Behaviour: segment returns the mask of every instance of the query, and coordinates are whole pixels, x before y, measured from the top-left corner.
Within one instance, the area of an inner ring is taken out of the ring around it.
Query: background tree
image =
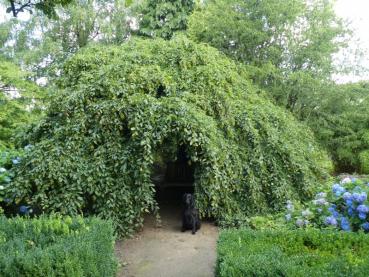
[[[20,12],[28,11],[28,12],[32,14],[34,9],[40,10],[41,11],[46,15],[50,17],[54,17],[57,15],[56,14],[55,10],[58,5],[65,6],[73,1],[74,0],[41,0],[37,1],[29,0],[4,0],[6,1],[8,5],[7,12],[9,13],[11,12],[14,17],[17,17]]]
[[[187,28],[188,17],[194,9],[195,5],[195,0],[146,0],[137,8],[137,16],[140,18],[138,34],[141,35],[155,38],[156,37],[167,39],[169,39],[173,36],[174,32],[184,30]]]
[[[310,97],[305,95],[305,91],[318,89],[312,87],[316,80],[328,80],[336,70],[333,60],[333,55],[346,45],[350,32],[346,27],[341,19],[335,15],[332,1],[320,0],[309,1],[299,0],[280,1],[276,0],[253,0],[249,1],[229,0],[210,0],[194,12],[189,21],[189,36],[197,41],[209,43],[232,58],[247,65],[251,78],[260,86],[265,89],[282,105],[296,114],[300,113],[299,108],[303,106],[299,102],[301,97]]]
[[[35,84],[27,80],[29,74],[21,71],[16,65],[0,57],[0,148],[7,147],[13,147],[14,143],[13,138],[19,128],[35,121],[40,116],[42,103],[41,99],[44,95],[40,88]]]
[[[125,0],[77,0],[63,8],[59,7],[55,8],[55,13],[59,16],[50,18],[41,13],[37,13],[28,20],[13,20],[6,22],[1,25],[2,35],[2,40],[0,46],[2,53],[29,71],[35,72],[34,78],[45,77],[49,79],[58,76],[62,63],[69,57],[79,49],[90,43],[100,42],[107,43],[121,43],[130,35],[130,28],[127,21],[129,16],[129,9]]]

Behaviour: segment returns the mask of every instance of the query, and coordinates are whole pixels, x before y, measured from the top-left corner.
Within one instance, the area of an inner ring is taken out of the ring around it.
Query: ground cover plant
[[[314,229],[305,230],[301,229],[295,230],[260,230],[242,229],[240,230],[226,230],[221,232],[218,244],[217,276],[223,276],[227,277],[238,276],[366,276],[369,271],[369,236],[363,232],[357,233],[349,233],[330,230],[322,231]]]
[[[245,214],[272,212],[283,208],[287,199],[303,200],[313,196],[314,186],[325,174],[330,164],[324,152],[320,150],[306,126],[296,122],[291,115],[274,105],[251,85],[243,69],[213,48],[193,42],[180,36],[172,41],[135,39],[119,47],[94,46],[81,51],[65,64],[59,84],[59,90],[47,108],[45,118],[25,135],[24,142],[33,146],[17,166],[17,173],[10,193],[45,212],[57,211],[64,214],[93,213],[113,220],[121,234],[128,234],[141,225],[143,213],[157,210],[154,194],[154,186],[150,178],[153,164],[158,160],[174,161],[179,147],[184,147],[188,157],[195,168],[195,190],[200,214],[217,218],[238,213]]]
[[[5,277],[20,276],[76,276],[115,276],[116,270],[116,263],[114,255],[114,240],[112,224],[108,222],[95,218],[91,218],[50,216],[50,217],[43,216],[37,219],[23,218],[19,217],[8,219],[4,217],[0,217],[0,275]]]

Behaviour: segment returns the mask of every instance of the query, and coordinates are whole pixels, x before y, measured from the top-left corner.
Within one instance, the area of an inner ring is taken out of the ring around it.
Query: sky
[[[369,69],[369,0],[337,0],[335,6],[335,10],[337,14],[341,17],[349,21],[351,25],[355,32],[356,37],[358,37],[362,48],[367,51],[366,58],[363,62],[363,66]],[[360,77],[349,75],[339,75],[334,78],[341,83],[360,80],[361,79],[369,80],[369,73],[367,73]]]
[[[367,51],[366,58],[362,63],[365,67],[369,69],[369,0],[336,0],[335,6],[335,10],[338,15],[343,18],[349,21],[351,25],[355,32],[356,37],[359,38],[361,47]],[[337,75],[333,77],[336,81],[342,83],[364,79],[369,80],[369,72],[360,77],[351,75]],[[0,6],[0,22],[2,22],[11,15],[5,13],[4,8]],[[28,13],[25,13],[19,17],[29,17]]]

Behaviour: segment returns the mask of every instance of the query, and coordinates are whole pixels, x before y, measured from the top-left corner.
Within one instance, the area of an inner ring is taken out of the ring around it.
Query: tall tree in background
[[[44,92],[35,83],[28,81],[29,74],[20,70],[16,65],[0,57],[0,148],[7,147],[11,147],[13,144],[12,138],[18,128],[34,121],[41,115],[42,98],[44,97]]]
[[[195,7],[195,0],[145,0],[138,9],[140,20],[140,27],[137,34],[150,37],[158,37],[166,39],[169,39],[173,36],[174,32],[184,30],[187,28],[188,16],[191,14]]]
[[[328,80],[336,68],[333,62],[333,54],[337,52],[347,44],[350,32],[345,26],[341,19],[335,15],[332,1],[320,0],[307,1],[303,0],[289,0],[285,1],[273,0],[252,0],[248,1],[232,0],[208,0],[204,5],[194,12],[189,21],[189,34],[194,40],[208,43],[234,59],[243,63],[249,67],[250,77],[258,84],[269,92],[279,103],[295,113],[300,117],[300,109],[305,105],[301,103],[301,98],[308,97],[305,92],[315,90],[316,80]]]
[[[54,17],[57,15],[56,14],[55,10],[58,5],[65,6],[72,2],[74,0],[40,0],[36,1],[30,0],[6,0],[8,6],[7,11],[8,13],[12,13],[13,17],[17,17],[20,12],[24,12],[27,11],[32,14],[34,9],[40,10],[41,11],[46,15],[50,17]]]
[[[0,28],[3,34],[0,33],[0,37],[4,38],[0,41],[0,49],[7,57],[12,59],[18,64],[30,71],[35,72],[34,78],[46,77],[52,78],[58,75],[61,64],[69,57],[79,49],[92,42],[115,43],[120,43],[126,39],[130,33],[130,28],[128,20],[129,11],[127,6],[129,1],[119,0],[77,0],[63,8],[59,7],[55,9],[57,16],[56,18],[50,18],[42,13],[37,13],[28,20],[12,20],[1,24]]]

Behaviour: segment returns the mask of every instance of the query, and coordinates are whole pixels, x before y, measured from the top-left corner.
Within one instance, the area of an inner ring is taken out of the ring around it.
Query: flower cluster
[[[328,227],[346,231],[353,231],[364,230],[365,232],[369,232],[369,204],[368,200],[369,184],[361,180],[346,177],[339,182],[332,185],[330,189],[325,192],[321,192],[316,195],[315,199],[310,202],[305,209],[299,209],[292,210],[288,207],[294,206],[289,201],[287,204],[287,213],[285,217],[288,222],[293,222],[295,226],[300,227],[314,226],[315,227],[324,228]]]

